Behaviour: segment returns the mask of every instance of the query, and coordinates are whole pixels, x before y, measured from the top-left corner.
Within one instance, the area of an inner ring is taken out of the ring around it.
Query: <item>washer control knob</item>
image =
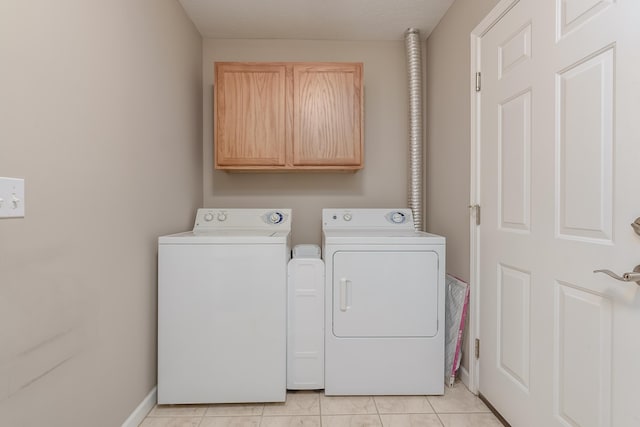
[[[282,222],[284,218],[283,214],[279,212],[273,212],[269,215],[268,220],[271,224],[278,224]]]
[[[400,224],[405,222],[405,215],[401,212],[395,212],[391,215],[391,219],[393,223]]]
[[[352,219],[352,215],[348,213],[346,213],[343,215],[343,219],[346,221],[351,221]]]
[[[222,212],[217,215],[218,222],[219,221],[225,221],[227,218],[226,214]]]
[[[208,222],[212,221],[214,219],[214,215],[213,214],[209,212],[204,215],[204,220]]]

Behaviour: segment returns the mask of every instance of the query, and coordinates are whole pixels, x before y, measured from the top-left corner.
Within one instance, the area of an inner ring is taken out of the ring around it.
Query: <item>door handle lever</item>
[[[634,268],[633,272],[627,272],[622,274],[621,276],[608,269],[604,269],[594,270],[594,273],[603,273],[619,281],[628,282],[634,282],[640,286],[640,264]]]

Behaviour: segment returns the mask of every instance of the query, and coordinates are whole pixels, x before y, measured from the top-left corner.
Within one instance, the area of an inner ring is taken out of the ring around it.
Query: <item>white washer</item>
[[[198,209],[194,231],[159,237],[158,310],[158,385],[157,396],[159,404],[253,402],[279,402],[286,400],[286,299],[287,263],[290,258],[290,239],[291,209]]]
[[[326,268],[325,365],[325,394],[330,395],[399,395],[444,394],[444,365],[445,237],[415,231],[411,211],[406,209],[323,209],[323,250]]]

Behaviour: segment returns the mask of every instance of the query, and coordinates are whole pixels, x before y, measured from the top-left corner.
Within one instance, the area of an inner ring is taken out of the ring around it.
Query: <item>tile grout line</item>
[[[380,411],[378,407],[377,402],[375,398],[375,396],[371,396],[372,399],[374,403],[380,424],[380,426],[384,427],[383,426],[383,422],[381,416]]]
[[[426,395],[425,398],[426,398],[428,403],[434,412],[441,426],[444,427],[444,423],[440,416],[439,412],[437,412],[435,408],[431,403],[428,397]],[[446,393],[446,388],[445,391]],[[443,395],[444,397],[444,394]]]
[[[436,414],[436,410],[435,409],[431,403],[428,396],[426,394],[424,397],[427,402],[427,403],[433,412],[435,414]]]

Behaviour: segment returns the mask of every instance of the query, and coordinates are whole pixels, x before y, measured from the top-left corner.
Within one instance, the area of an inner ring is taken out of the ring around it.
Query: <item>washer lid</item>
[[[375,244],[379,245],[400,244],[404,244],[421,245],[430,244],[445,245],[445,238],[441,236],[429,233],[410,230],[348,229],[340,230],[323,230],[325,244],[365,244],[370,245]]]
[[[289,236],[289,231],[279,231],[259,229],[255,230],[241,229],[227,229],[223,230],[219,230],[203,232],[192,232],[194,231],[180,233],[159,237],[158,244],[286,244]]]

